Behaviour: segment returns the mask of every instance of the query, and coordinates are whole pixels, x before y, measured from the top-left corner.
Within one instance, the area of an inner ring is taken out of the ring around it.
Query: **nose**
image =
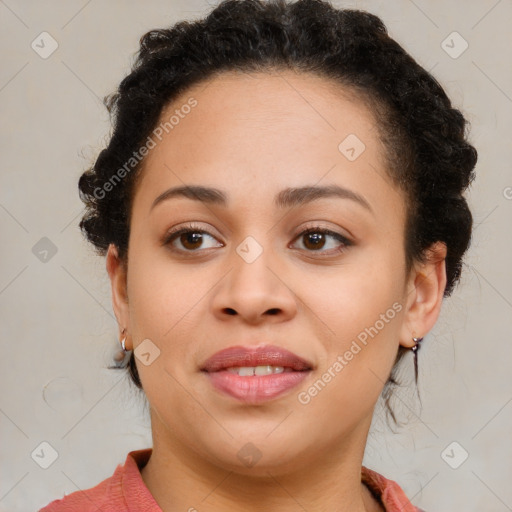
[[[271,321],[277,323],[289,320],[297,314],[297,299],[290,285],[283,280],[282,272],[279,272],[276,259],[269,250],[265,250],[253,261],[244,259],[239,253],[233,253],[231,270],[224,277],[214,291],[211,304],[215,316],[221,320],[225,321],[232,317],[237,317],[247,323],[258,324]]]

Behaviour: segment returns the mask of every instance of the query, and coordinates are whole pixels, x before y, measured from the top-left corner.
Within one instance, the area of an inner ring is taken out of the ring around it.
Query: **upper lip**
[[[308,361],[285,349],[275,346],[267,345],[260,347],[253,347],[235,346],[227,348],[216,353],[205,362],[201,369],[203,371],[210,372],[214,372],[232,367],[280,366],[287,367],[297,371],[312,370],[312,365]]]

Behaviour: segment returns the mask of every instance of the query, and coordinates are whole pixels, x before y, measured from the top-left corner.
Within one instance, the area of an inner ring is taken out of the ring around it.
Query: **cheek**
[[[202,306],[201,300],[208,292],[212,283],[201,278],[202,274],[194,270],[192,265],[184,265],[179,268],[160,256],[155,258],[152,254],[133,251],[131,255],[128,282],[130,317],[135,348],[145,340],[150,340],[157,348],[149,344],[150,364],[145,364],[143,357],[137,360],[137,367],[142,384],[149,401],[158,410],[175,410],[185,407],[184,403],[191,398],[182,386],[191,371],[196,371],[194,363],[194,345],[191,341],[191,335],[198,332],[199,320],[197,316]],[[187,417],[201,416],[201,411],[191,407]]]
[[[149,367],[138,363],[139,373],[142,381],[148,381],[147,389],[166,387],[165,396],[181,396],[177,382],[170,377],[163,380],[164,372],[169,372],[181,382],[191,373],[196,372],[198,352],[204,344],[205,337],[213,333],[204,330],[207,321],[206,310],[209,296],[212,292],[212,287],[221,279],[226,269],[199,268],[198,265],[172,264],[169,259],[159,255],[155,257],[151,254],[143,255],[134,251],[130,261],[130,267],[128,277],[130,316],[135,347],[144,340],[149,339],[156,345],[159,351],[159,357]]]
[[[156,256],[147,251],[138,253],[134,250],[130,263],[130,269],[128,277],[128,288],[132,317],[141,329],[146,329],[140,335],[146,337],[153,336],[164,339],[181,319],[186,321],[186,317],[207,292],[209,288],[207,280],[200,279],[201,272],[195,271],[192,265],[173,265],[168,258],[160,254]],[[162,248],[154,250],[162,254]]]
[[[297,294],[307,305],[319,344],[323,348],[319,371],[321,381],[317,386],[323,397],[317,401],[318,408],[332,400],[342,407],[365,408],[377,399],[393,365],[399,345],[399,334],[403,308],[400,292],[403,277],[398,272],[393,270],[390,263],[381,265],[352,265],[340,268],[331,275],[315,279],[313,287],[302,287]]]
[[[373,261],[352,263],[334,268],[329,273],[325,272],[318,273],[311,279],[294,279],[294,291],[304,303],[308,306],[310,313],[330,339],[345,341],[355,338],[358,334],[374,324],[384,314],[392,307],[395,302],[401,299],[400,291],[403,284],[403,276],[389,263],[385,264],[382,257],[379,265],[374,264],[377,259],[372,257]],[[396,307],[389,316],[395,317]],[[387,326],[392,324],[388,321]]]

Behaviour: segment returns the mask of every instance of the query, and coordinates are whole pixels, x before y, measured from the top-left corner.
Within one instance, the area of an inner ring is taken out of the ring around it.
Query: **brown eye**
[[[180,235],[179,239],[182,246],[189,250],[199,249],[202,242],[202,235],[198,232],[193,232],[189,231]]]
[[[210,233],[202,229],[193,228],[189,226],[173,231],[166,236],[163,241],[163,245],[169,245],[171,249],[180,252],[199,252],[200,249],[208,249],[214,247],[221,247],[223,244],[217,241],[217,239]],[[205,247],[204,245],[207,244],[208,240],[211,240],[210,245]]]
[[[352,244],[347,238],[340,234],[326,229],[313,227],[306,230],[299,234],[297,240],[302,241],[303,247],[298,247],[309,252],[330,253],[342,252],[345,249]]]
[[[311,232],[303,235],[304,245],[307,249],[317,250],[322,248],[325,244],[325,234],[316,232]]]

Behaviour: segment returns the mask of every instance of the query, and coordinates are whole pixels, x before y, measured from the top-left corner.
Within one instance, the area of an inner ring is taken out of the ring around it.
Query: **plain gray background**
[[[104,143],[111,127],[100,98],[112,91],[129,70],[140,36],[150,29],[201,16],[211,7],[203,0],[154,0],[146,2],[112,0],[34,1],[0,0],[0,37],[3,51],[0,72],[1,138],[0,243],[0,318],[2,394],[0,400],[0,511],[32,511],[65,494],[92,487],[110,475],[130,450],[152,446],[148,412],[122,372],[107,369],[118,343],[105,263],[83,239],[77,226],[83,209],[77,193],[77,180]],[[431,512],[452,512],[456,510],[512,511],[512,426],[512,338],[512,275],[510,269],[512,202],[511,142],[512,100],[511,32],[512,4],[509,0],[440,1],[404,0],[392,1],[333,1],[333,5],[366,9],[382,17],[392,35],[440,82],[471,123],[470,139],[480,152],[476,179],[468,196],[475,218],[474,238],[459,286],[445,304],[440,320],[424,341],[419,360],[421,408],[413,385],[402,388],[393,401],[398,417],[408,424],[393,433],[386,425],[381,404],[377,406],[363,464],[398,482],[413,503]],[[59,457],[45,470],[31,454],[40,453],[42,442],[49,442]],[[412,383],[412,353],[404,365],[404,381]],[[51,50],[49,36],[38,36],[46,30],[59,46],[47,59],[39,54]],[[30,46],[39,41],[39,53]]]

